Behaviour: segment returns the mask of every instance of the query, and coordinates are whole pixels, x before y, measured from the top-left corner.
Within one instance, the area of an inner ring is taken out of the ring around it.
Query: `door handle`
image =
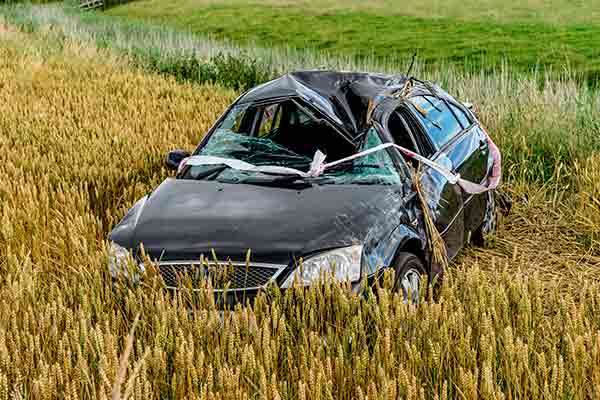
[[[486,150],[487,145],[487,141],[483,139],[480,139],[479,144],[479,150],[483,152],[484,151]]]

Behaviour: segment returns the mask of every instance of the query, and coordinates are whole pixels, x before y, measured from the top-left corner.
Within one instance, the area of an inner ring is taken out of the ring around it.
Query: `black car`
[[[143,272],[139,247],[156,263],[167,288],[177,289],[181,277],[192,277],[194,286],[211,279],[216,294],[224,291],[232,298],[251,297],[270,284],[287,289],[294,281],[307,286],[327,272],[358,287],[361,279],[374,277],[385,268],[395,268],[398,287],[417,296],[422,274],[432,276],[441,272],[440,264],[433,261],[427,245],[428,236],[423,212],[410,171],[420,165],[420,186],[428,204],[432,221],[444,240],[449,259],[453,258],[470,237],[477,237],[494,228],[494,191],[471,194],[443,173],[443,167],[470,182],[486,184],[495,167],[487,135],[471,111],[436,85],[413,78],[374,74],[321,71],[303,71],[291,73],[257,87],[239,97],[204,137],[192,155],[181,150],[168,153],[167,165],[178,172],[136,203],[110,234],[111,247],[110,270],[114,277],[123,274],[123,259],[131,253]],[[351,158],[314,173],[310,172],[325,156],[329,161]],[[405,156],[410,150],[430,161],[429,165]],[[382,150],[359,156],[353,156],[378,146]],[[398,147],[384,147],[386,143],[395,143]]]

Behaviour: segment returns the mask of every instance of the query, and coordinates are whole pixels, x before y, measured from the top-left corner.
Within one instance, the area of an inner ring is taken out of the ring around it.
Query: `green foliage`
[[[187,0],[177,0],[168,3],[158,0],[130,3],[110,10],[110,15],[146,20],[175,27],[187,31],[213,35],[218,38],[232,39],[245,45],[257,43],[264,46],[279,46],[297,48],[309,48],[334,54],[376,58],[380,60],[399,59],[406,60],[416,51],[421,62],[430,65],[445,63],[470,71],[485,71],[490,73],[505,61],[515,70],[529,73],[535,70],[560,72],[565,65],[576,72],[580,81],[596,84],[600,70],[600,49],[597,45],[597,39],[600,35],[600,25],[589,22],[574,22],[562,24],[550,24],[533,17],[526,21],[496,21],[492,18],[471,18],[467,8],[463,18],[449,18],[438,15],[433,19],[423,15],[413,16],[410,11],[402,12],[399,7],[405,8],[404,4],[388,4],[388,9],[382,6],[372,10],[363,6],[353,10],[340,7],[320,9],[317,2],[311,1],[286,6],[233,3],[229,1],[191,2]],[[497,6],[499,12],[510,5]],[[580,7],[582,15],[586,7]]]
[[[275,76],[271,66],[257,60],[256,56],[236,49],[215,47],[207,54],[199,53],[193,41],[189,41],[189,46],[179,47],[170,43],[165,43],[163,39],[186,43],[186,35],[141,24],[115,20],[94,12],[80,13],[75,5],[63,5],[52,7],[40,8],[24,5],[7,6],[2,12],[11,22],[28,32],[33,32],[42,27],[52,27],[57,41],[64,42],[76,37],[84,32],[101,48],[117,49],[129,57],[136,65],[154,72],[171,75],[180,81],[189,81],[199,83],[215,83],[237,90],[246,90]],[[158,41],[151,40],[158,37]]]
[[[191,55],[164,56],[159,52],[151,49],[147,51],[139,49],[134,55],[134,59],[138,65],[158,73],[171,75],[179,81],[190,81],[200,83],[214,83],[237,90],[244,91],[266,81],[271,77],[264,67],[255,60],[243,54],[236,55],[220,53],[206,61],[201,61],[198,57]]]
[[[259,62],[246,56],[234,56],[230,54],[219,54],[210,60],[216,72],[214,82],[230,87],[236,90],[246,90],[266,81],[271,78],[265,68],[261,66]]]

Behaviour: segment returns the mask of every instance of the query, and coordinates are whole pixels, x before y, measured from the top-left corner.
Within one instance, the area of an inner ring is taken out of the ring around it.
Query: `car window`
[[[289,124],[291,125],[304,125],[310,122],[311,118],[307,114],[303,112],[298,109],[295,108],[290,111]]]
[[[279,128],[279,126],[281,119],[281,108],[280,104],[273,104],[264,107],[261,114],[261,121],[258,128],[257,135],[259,137],[263,137],[268,135],[272,132]]]
[[[400,146],[408,149],[418,153],[422,153],[415,145],[411,133],[407,130],[408,126],[404,124],[403,120],[401,116],[401,110],[399,109],[390,114],[388,121],[388,130],[392,136],[396,144]]]
[[[198,154],[239,160],[259,166],[277,166],[297,169],[304,172],[309,170],[314,156],[317,151],[324,153],[329,161],[335,161],[382,144],[382,140],[375,128],[371,128],[367,133],[362,143],[353,144],[347,141],[335,130],[311,117],[295,102],[290,100],[270,105],[239,105],[231,109],[200,149]],[[312,182],[316,184],[360,184],[399,185],[402,180],[391,157],[384,149],[327,170]],[[277,175],[227,168],[215,169],[215,165],[199,164],[188,168],[182,175],[182,179],[211,179],[226,183],[241,183],[264,182],[282,177]]]
[[[339,134],[331,129],[326,125],[319,123],[299,109],[293,101],[265,105],[249,105],[243,104],[232,108],[202,149],[201,154],[239,159],[258,165],[273,165],[304,169],[309,166],[316,151],[320,150],[331,159],[342,158],[355,151],[352,145],[340,138]]]
[[[251,107],[248,105],[244,105],[240,106],[236,106],[234,109],[238,112],[229,112],[225,117],[223,121],[219,125],[221,129],[225,129],[235,133],[242,133],[243,129],[242,128],[243,121],[247,118],[249,113],[246,111]]]
[[[415,96],[410,99],[417,110],[417,115],[424,125],[431,139],[438,147],[442,147],[461,131],[462,127],[454,115],[446,105],[446,103],[431,96]]]
[[[458,119],[463,128],[466,128],[470,126],[472,122],[471,120],[464,111],[460,108],[451,103],[448,103],[450,107]]]

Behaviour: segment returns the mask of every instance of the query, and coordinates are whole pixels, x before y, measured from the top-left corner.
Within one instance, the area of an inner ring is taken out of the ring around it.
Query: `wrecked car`
[[[228,303],[250,297],[271,284],[286,289],[294,284],[309,285],[327,272],[359,289],[362,279],[371,279],[387,268],[395,270],[396,287],[403,292],[406,300],[417,300],[425,273],[430,277],[440,273],[443,265],[432,257],[427,217],[442,237],[447,258],[452,259],[470,238],[477,239],[494,229],[494,190],[499,178],[499,153],[472,111],[439,87],[428,82],[402,76],[324,71],[301,71],[288,74],[257,87],[240,96],[206,134],[192,154],[179,150],[168,153],[167,166],[178,172],[166,181],[136,203],[108,236],[112,247],[109,267],[114,278],[123,273],[123,259],[131,254],[144,272],[140,248],[156,265],[167,288],[178,289],[181,277],[191,277],[194,288],[210,279],[215,293],[225,293]],[[219,269],[227,270],[226,279],[216,279]]]

